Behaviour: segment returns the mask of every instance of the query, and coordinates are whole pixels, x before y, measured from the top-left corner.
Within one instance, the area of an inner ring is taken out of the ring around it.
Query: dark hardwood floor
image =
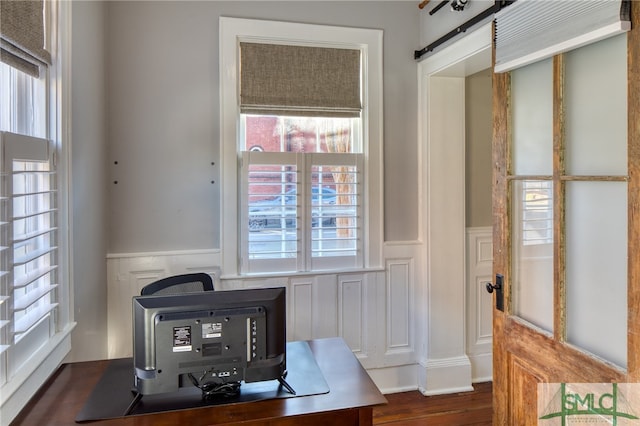
[[[428,425],[456,426],[467,425],[492,425],[492,382],[474,384],[474,391],[446,395],[424,396],[417,391],[389,394],[385,395],[388,401],[387,405],[373,408],[373,425],[407,426]]]

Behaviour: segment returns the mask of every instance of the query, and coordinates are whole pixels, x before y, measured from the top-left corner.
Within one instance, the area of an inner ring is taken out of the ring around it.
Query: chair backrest
[[[189,274],[177,275],[158,280],[143,287],[141,291],[141,295],[165,295],[187,293],[191,292],[212,291],[214,290],[213,280],[209,274],[205,273],[191,273]]]

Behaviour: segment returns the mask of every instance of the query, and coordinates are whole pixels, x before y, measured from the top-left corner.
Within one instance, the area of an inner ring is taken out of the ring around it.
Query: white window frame
[[[220,28],[220,125],[221,175],[222,179],[220,208],[222,257],[222,276],[229,278],[241,276],[240,261],[241,250],[239,221],[242,216],[239,211],[239,162],[238,138],[240,116],[238,97],[239,42],[274,42],[323,47],[335,47],[360,49],[362,53],[363,85],[362,134],[363,152],[365,158],[363,188],[364,199],[363,236],[363,269],[380,269],[383,265],[383,142],[383,72],[383,60],[382,56],[383,30],[354,28],[260,20],[220,17]]]
[[[31,354],[28,362],[24,363],[6,382],[0,385],[0,426],[8,425],[61,364],[71,350],[71,332],[75,325],[73,321],[73,302],[70,267],[72,262],[70,256],[71,227],[69,219],[70,193],[68,168],[70,151],[69,121],[65,119],[70,109],[70,50],[71,2],[57,1],[51,3],[49,24],[51,29],[50,41],[53,63],[46,71],[46,111],[37,111],[45,114],[45,134],[37,135],[47,138],[54,149],[57,174],[58,233],[57,238],[58,254],[57,289],[56,330],[46,343]],[[9,131],[22,132],[25,125],[18,118]],[[41,133],[42,129],[38,128],[30,132]],[[2,362],[1,368],[6,368],[6,362]]]

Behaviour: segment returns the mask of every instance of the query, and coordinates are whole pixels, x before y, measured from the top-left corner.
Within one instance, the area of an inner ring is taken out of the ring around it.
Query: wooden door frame
[[[494,309],[494,335],[518,335],[518,341],[507,348],[504,341],[494,338],[493,344],[494,366],[506,366],[506,374],[498,374],[494,368],[494,424],[509,424],[509,414],[500,407],[510,407],[509,399],[513,391],[510,387],[513,371],[521,367],[531,371],[538,381],[543,382],[557,373],[567,381],[636,382],[640,380],[640,144],[640,30],[637,26],[640,22],[640,3],[631,1],[634,27],[627,35],[628,76],[628,180],[628,308],[627,367],[626,372],[614,366],[595,365],[591,357],[564,344],[565,337],[561,331],[555,331],[553,339],[545,339],[528,327],[508,316],[511,311],[510,299],[511,265],[505,253],[510,253],[511,232],[507,218],[510,202],[509,183],[507,177],[510,173],[510,77],[509,73],[493,74],[493,160],[494,168],[493,205],[494,227],[493,238],[494,260],[494,273],[504,274],[505,313]],[[554,116],[563,109],[560,94],[562,90],[562,57],[555,57],[554,62]],[[536,357],[532,352],[536,347],[552,349],[560,354],[555,365],[551,366],[549,371],[537,368]],[[563,286],[557,284],[562,281],[557,275],[554,279],[554,297],[558,300],[564,300],[565,294]],[[563,136],[563,124],[554,118],[554,145]],[[558,329],[557,324],[564,324],[564,309],[555,309],[554,330]],[[562,162],[562,152],[554,148],[554,162]],[[572,361],[577,359],[582,368],[580,372],[570,372],[576,368]],[[556,241],[555,250],[563,249],[563,241]],[[530,387],[532,383],[516,383],[515,386]],[[535,404],[535,398],[523,403]]]
[[[628,89],[628,171],[629,175],[628,188],[629,199],[628,220],[629,243],[628,252],[628,281],[629,285],[628,294],[628,324],[640,324],[640,6],[639,2],[631,1],[631,21],[633,26],[628,35],[628,45],[627,49],[628,62],[627,75]],[[628,382],[640,382],[640,332],[636,329],[629,331],[627,356],[628,372]]]

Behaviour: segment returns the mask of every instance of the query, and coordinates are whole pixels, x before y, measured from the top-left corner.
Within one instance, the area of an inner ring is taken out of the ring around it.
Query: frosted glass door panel
[[[622,367],[626,366],[627,358],[627,184],[623,182],[568,182],[566,186],[566,266],[567,340],[571,343]]]
[[[513,239],[513,262],[512,297],[514,314],[542,329],[553,332],[553,218],[552,185],[551,181],[514,181],[512,185]]]
[[[621,35],[566,53],[565,60],[566,161],[567,173],[575,175],[623,175],[627,173],[627,50],[626,35]]]
[[[548,59],[511,71],[511,87],[513,138],[513,164],[515,175],[552,175],[553,146],[553,77],[552,60]]]

